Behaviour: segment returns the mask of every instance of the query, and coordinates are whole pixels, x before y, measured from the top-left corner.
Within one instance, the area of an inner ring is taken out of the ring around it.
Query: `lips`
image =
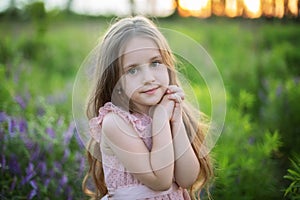
[[[154,87],[156,88],[153,88],[142,91],[142,93],[150,94],[154,94],[159,87]]]

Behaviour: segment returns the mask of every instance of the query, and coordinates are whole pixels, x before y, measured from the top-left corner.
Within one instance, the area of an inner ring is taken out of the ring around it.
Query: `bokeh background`
[[[118,17],[140,14],[150,17],[160,27],[176,30],[192,38],[204,47],[215,62],[222,76],[226,90],[227,110],[223,132],[211,154],[215,164],[215,178],[210,187],[211,196],[215,199],[241,199],[246,200],[273,199],[300,199],[300,39],[299,0],[291,0],[156,0],[47,0],[43,1],[27,0],[0,0],[0,199],[89,199],[82,193],[81,184],[83,177],[87,170],[84,147],[76,130],[72,114],[72,90],[76,74],[82,62],[111,22]],[[210,115],[211,105],[210,96],[204,81],[192,79],[193,73],[182,66],[183,72],[193,80],[193,86],[201,103],[202,111]],[[203,199],[207,198],[203,191]]]

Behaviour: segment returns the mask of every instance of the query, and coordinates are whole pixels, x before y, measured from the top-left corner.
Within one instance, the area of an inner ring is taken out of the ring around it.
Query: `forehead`
[[[125,64],[129,62],[143,63],[146,60],[152,57],[153,56],[159,56],[160,52],[158,47],[154,41],[149,38],[143,37],[133,37],[125,44],[123,52],[122,51],[123,63]]]

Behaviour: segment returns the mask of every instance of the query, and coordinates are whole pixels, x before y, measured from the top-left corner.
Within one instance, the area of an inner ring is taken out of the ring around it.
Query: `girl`
[[[90,121],[90,130],[91,138],[88,149],[89,170],[83,182],[83,189],[85,193],[93,198],[130,200],[137,199],[187,199],[199,197],[200,190],[208,181],[212,175],[212,169],[209,157],[199,151],[204,137],[204,126],[197,121],[184,100],[184,92],[179,85],[174,67],[175,61],[166,40],[153,23],[146,18],[137,15],[137,17],[121,19],[109,28],[102,41],[97,56],[97,63],[95,75],[95,85],[88,103],[87,114]],[[92,176],[95,186],[95,191],[87,190],[87,179]]]

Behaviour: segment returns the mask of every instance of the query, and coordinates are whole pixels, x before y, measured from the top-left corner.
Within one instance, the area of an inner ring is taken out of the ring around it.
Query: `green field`
[[[226,91],[226,118],[222,133],[212,153],[215,164],[215,178],[210,187],[211,196],[215,199],[241,199],[245,200],[258,199],[300,199],[300,107],[299,103],[300,95],[300,30],[299,21],[291,19],[238,19],[215,18],[205,19],[172,17],[153,19],[160,27],[175,30],[191,38],[204,47],[213,60],[221,75]],[[72,116],[72,93],[74,80],[81,64],[111,22],[112,18],[93,18],[74,16],[51,15],[44,21],[25,19],[0,18],[0,150],[0,189],[0,199],[88,199],[81,193],[81,181],[86,170],[84,150],[76,132]],[[182,73],[190,79],[202,111],[211,116],[213,107],[217,106],[212,102],[209,89],[205,81],[195,76],[189,63],[182,61],[180,67]],[[178,41],[170,39],[173,45],[185,46]],[[209,75],[209,80],[214,82],[217,77]]]

